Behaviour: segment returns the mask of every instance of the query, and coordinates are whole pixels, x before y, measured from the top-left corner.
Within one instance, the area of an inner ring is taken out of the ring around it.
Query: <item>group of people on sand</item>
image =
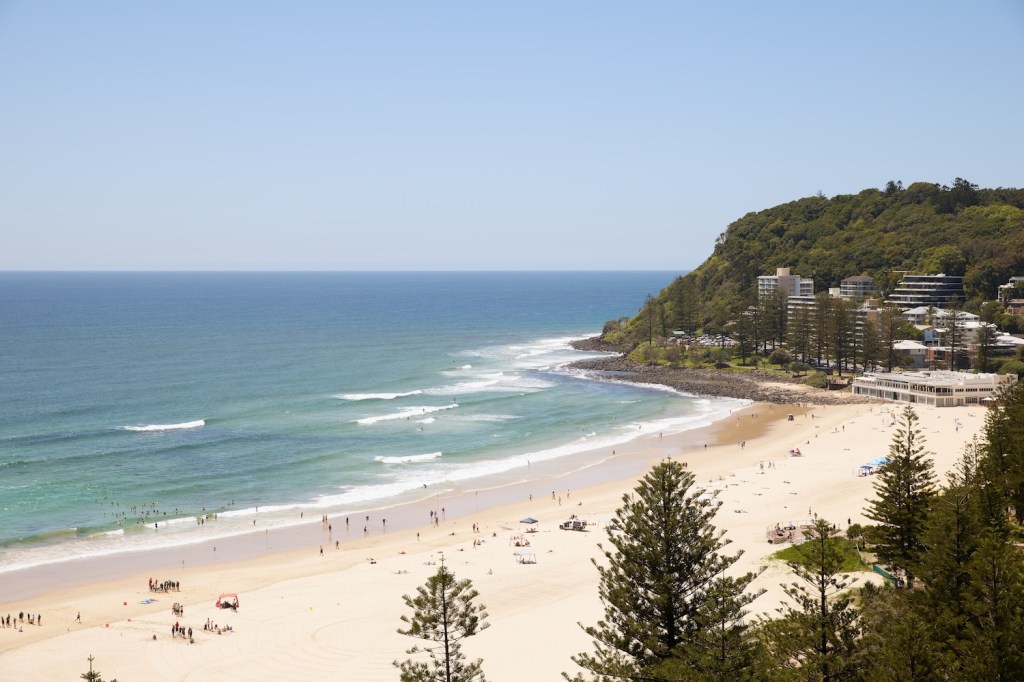
[[[164,580],[166,581],[160,581],[150,578],[149,581],[149,590],[153,592],[161,592],[180,591],[180,583],[176,581]]]
[[[187,627],[176,621],[171,627],[171,632],[172,638],[180,638],[194,644],[193,630],[191,626]],[[220,626],[215,623],[208,617],[203,627],[204,631],[213,632],[220,634],[227,632],[232,632],[233,628],[229,625]],[[156,639],[155,633],[152,639]]]
[[[796,530],[796,526],[792,524],[783,525],[776,523],[773,530],[773,538],[771,538],[769,542],[792,541],[794,537],[794,531]]]
[[[41,626],[41,614],[35,614],[20,612],[16,617],[9,614],[4,618],[0,617],[0,628],[7,629],[7,628],[16,629],[21,632],[25,624]]]
[[[180,637],[187,640],[191,643],[194,643],[192,628],[188,627],[187,629],[176,621],[172,626],[171,633],[174,638]]]
[[[208,618],[204,626],[204,631],[216,632],[217,634],[221,634],[224,632],[232,632],[233,628],[229,625],[219,626],[210,619]]]

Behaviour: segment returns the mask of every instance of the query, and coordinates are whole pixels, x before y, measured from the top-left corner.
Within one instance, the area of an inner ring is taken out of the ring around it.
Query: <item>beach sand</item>
[[[89,654],[105,679],[138,680],[395,680],[398,673],[391,663],[418,641],[396,633],[406,609],[401,595],[412,593],[434,573],[441,558],[457,577],[471,579],[489,613],[490,628],[463,643],[466,655],[484,659],[484,671],[493,682],[558,679],[562,671],[575,672],[570,656],[593,647],[577,623],[594,624],[602,614],[595,566],[608,519],[648,467],[666,455],[687,463],[699,486],[715,491],[722,505],[715,522],[731,542],[725,553],[743,552],[735,573],[768,566],[753,586],[768,589],[751,607],[754,612],[772,613],[784,596],[779,584],[792,578],[784,565],[767,559],[780,546],[767,543],[765,530],[776,523],[803,522],[817,514],[845,529],[848,522],[865,523],[865,500],[874,495],[872,476],[858,476],[858,466],[887,454],[894,430],[889,421],[904,407],[896,404],[799,407],[754,404],[705,429],[671,436],[647,435],[615,453],[595,453],[593,466],[556,478],[534,465],[529,481],[495,490],[482,490],[371,514],[371,537],[362,538],[363,518],[344,531],[344,519],[332,518],[333,534],[314,521],[286,537],[254,534],[236,544],[222,544],[216,561],[205,547],[192,548],[183,564],[178,556],[114,557],[87,564],[71,562],[45,572],[46,580],[34,581],[32,575],[4,574],[1,613],[42,613],[42,625],[0,630],[0,670],[17,680],[77,679],[88,667]],[[915,408],[941,480],[983,425],[984,408]],[[181,581],[181,592],[150,593],[146,584],[149,578]],[[238,592],[241,604],[237,613],[213,606],[220,592]],[[572,513],[589,522],[587,532],[561,531],[557,525]],[[170,636],[174,622],[193,628],[194,644]],[[203,630],[207,619],[234,630],[223,634]],[[520,518],[537,517],[538,532],[526,534]],[[519,563],[515,553],[532,551],[537,563]],[[438,525],[429,523],[433,507],[446,509]],[[183,617],[171,613],[174,601],[184,605]],[[530,547],[515,547],[517,537],[529,540]],[[389,518],[387,533],[378,520]],[[788,455],[796,447],[803,456]]]

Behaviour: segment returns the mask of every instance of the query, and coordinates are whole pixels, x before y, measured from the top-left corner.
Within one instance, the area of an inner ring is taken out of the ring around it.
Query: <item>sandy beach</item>
[[[468,656],[484,658],[484,671],[493,682],[559,679],[560,672],[576,670],[569,656],[592,646],[576,623],[593,624],[601,615],[597,573],[590,560],[599,556],[605,525],[638,476],[663,456],[686,462],[700,486],[715,492],[722,503],[716,524],[731,542],[726,553],[745,552],[733,569],[740,572],[768,566],[754,585],[769,590],[753,604],[754,611],[771,612],[784,596],[778,584],[788,579],[786,566],[767,558],[780,547],[766,542],[765,530],[776,523],[803,522],[817,514],[845,528],[849,522],[864,523],[865,500],[873,494],[872,476],[858,476],[858,466],[887,453],[894,429],[890,422],[903,405],[794,406],[754,404],[707,428],[678,435],[649,434],[617,453],[595,453],[595,465],[572,474],[554,477],[537,466],[530,481],[497,490],[474,491],[405,508],[369,512],[370,520],[331,518],[331,529],[314,520],[288,538],[252,534],[234,545],[221,545],[218,557],[114,557],[84,568],[71,561],[45,573],[47,579],[5,574],[0,614],[41,613],[42,625],[0,629],[0,669],[19,680],[75,679],[88,668],[89,654],[105,679],[134,680],[394,680],[398,671],[390,664],[416,642],[395,632],[406,609],[401,598],[423,584],[442,558],[458,578],[471,578],[489,612],[491,627],[463,645]],[[983,425],[984,408],[917,408],[921,428],[941,479]],[[153,593],[146,587],[149,579],[180,581],[181,592]],[[589,522],[587,532],[561,531],[557,525],[572,513]],[[238,593],[241,604],[237,612],[214,607],[219,593]],[[175,622],[193,629],[194,644],[170,634]],[[524,533],[526,515],[539,519],[536,533]],[[521,563],[516,552],[530,552],[536,563]],[[174,602],[184,605],[182,616],[171,613]],[[203,629],[209,621],[230,632]]]

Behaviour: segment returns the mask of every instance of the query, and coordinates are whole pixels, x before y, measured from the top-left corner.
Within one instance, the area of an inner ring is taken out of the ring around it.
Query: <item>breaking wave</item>
[[[199,420],[174,424],[157,424],[138,426],[125,426],[121,427],[123,430],[135,432],[149,432],[173,430],[191,429],[205,426],[206,422],[203,418]]]
[[[334,397],[339,399],[351,401],[376,400],[392,400],[398,398],[413,396],[422,394],[423,390],[412,390],[414,391],[389,393],[363,393],[343,394]]]
[[[353,422],[364,425],[374,424],[383,421],[387,421],[403,419],[409,419],[429,413],[452,409],[460,406],[456,403],[439,406],[425,406],[411,407],[398,412],[358,419]]]
[[[433,461],[442,457],[442,452],[435,452],[426,454],[407,456],[380,456],[374,457],[375,461],[387,464],[398,464],[417,463]]]

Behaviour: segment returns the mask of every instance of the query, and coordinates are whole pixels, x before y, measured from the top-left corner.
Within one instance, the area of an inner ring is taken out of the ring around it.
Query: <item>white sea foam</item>
[[[459,405],[455,403],[439,406],[423,406],[411,407],[398,412],[375,416],[361,418],[353,421],[357,424],[368,425],[384,421],[407,419],[429,413],[457,408]]]
[[[483,392],[494,389],[499,383],[499,379],[489,379],[485,380],[460,382],[452,385],[430,389],[426,392],[431,395],[441,396],[464,395],[474,393]]]
[[[417,420],[416,419],[417,423],[427,424],[431,424],[437,421],[434,417],[428,417],[423,419]]]
[[[345,394],[334,396],[336,398],[351,401],[376,400],[392,400],[398,398],[420,395],[424,392],[418,389],[413,391],[389,393],[361,393]]]
[[[699,404],[707,405],[711,402],[706,398],[670,387],[666,385],[651,383],[623,381],[617,378],[611,378],[586,370],[581,370],[561,368],[559,373],[582,379],[598,382],[620,384],[655,392],[668,393],[694,399]],[[737,405],[746,405],[752,401],[742,399],[722,398],[716,398],[719,402],[732,404],[732,410]],[[618,401],[623,404],[628,401]],[[729,401],[735,401],[735,403],[729,403]]]
[[[464,381],[445,386],[429,389],[425,393],[438,396],[458,396],[479,393],[526,393],[540,391],[555,386],[553,382],[536,377],[526,377],[520,374],[507,374],[503,372],[482,374],[474,380]]]
[[[425,477],[418,472],[405,478],[400,478],[390,483],[344,488],[342,493],[322,496],[317,499],[316,506],[323,509],[353,508],[379,504],[381,500],[393,499],[412,491],[422,489],[424,484],[433,486],[442,480],[440,476],[433,476]],[[435,488],[431,488],[431,494],[441,492]]]
[[[205,426],[205,420],[202,419],[188,422],[172,424],[156,424],[140,426],[125,426],[121,427],[123,430],[137,432],[147,432],[173,430],[190,429],[197,428]]]
[[[460,421],[477,422],[503,422],[522,418],[515,415],[491,414],[482,414],[470,415],[462,415],[458,418]]]
[[[187,525],[197,525],[196,518],[195,516],[182,516],[184,517],[168,518],[162,519],[146,524],[148,527],[156,529],[163,528]]]
[[[126,533],[124,529],[118,529],[58,543],[13,550],[0,550],[0,574],[62,562],[70,558],[79,559],[100,557],[193,545],[205,541],[226,539],[254,531],[248,519],[238,519],[230,523],[220,521],[197,526],[193,520],[190,525],[164,528],[163,521],[158,532]],[[279,528],[298,525],[305,522],[290,518],[280,518],[262,528]],[[222,511],[218,517],[226,516]]]
[[[118,529],[106,531],[98,532],[90,535],[89,537],[92,538],[115,537],[124,535],[124,528],[118,528]]]
[[[374,457],[375,461],[387,464],[400,464],[417,463],[433,461],[442,457],[442,452],[434,452],[419,455],[405,456],[380,456]]]

